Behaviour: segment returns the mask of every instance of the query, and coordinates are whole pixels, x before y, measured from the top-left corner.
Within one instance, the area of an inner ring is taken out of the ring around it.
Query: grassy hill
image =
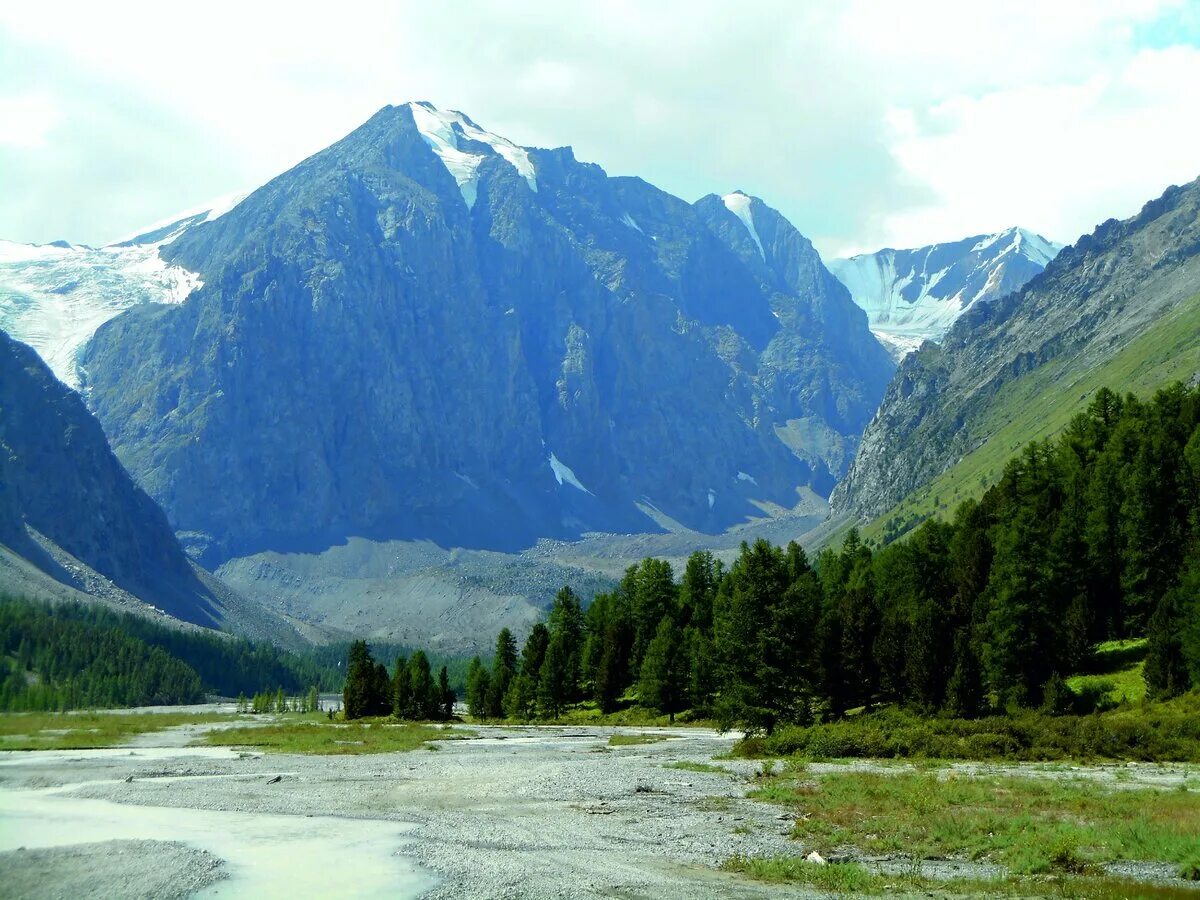
[[[1092,354],[1062,356],[1004,385],[979,421],[972,424],[972,433],[986,436],[983,444],[959,460],[955,465],[862,529],[863,538],[877,542],[899,535],[926,518],[945,515],[964,499],[977,498],[1001,476],[1005,463],[1029,442],[1058,435],[1101,387],[1146,397],[1165,384],[1178,380],[1188,381],[1200,368],[1200,293],[1181,303],[1165,316],[1098,365]],[[839,543],[840,532],[833,535],[830,542]]]

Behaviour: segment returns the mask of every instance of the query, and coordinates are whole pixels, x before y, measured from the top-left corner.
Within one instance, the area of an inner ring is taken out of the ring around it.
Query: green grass
[[[94,749],[120,746],[136,735],[158,731],[179,725],[233,720],[233,715],[210,713],[153,713],[131,714],[69,713],[1,713],[0,718],[0,750]]]
[[[848,862],[820,865],[796,856],[754,857],[736,856],[724,862],[722,869],[772,884],[797,883],[834,895],[965,897],[1082,898],[1089,900],[1128,900],[1133,897],[1151,900],[1173,900],[1197,897],[1195,889],[1179,886],[1138,883],[1116,877],[1083,877],[1072,875],[986,879],[938,879],[922,876],[917,864],[911,872],[885,874],[871,870],[858,863]]]
[[[741,757],[764,758],[797,756],[812,759],[834,758],[1012,760],[1017,761],[1118,760],[1200,762],[1200,692],[1193,692],[1170,701],[1120,708],[1097,714],[1056,716],[1030,711],[971,720],[923,717],[894,708],[809,727],[782,727],[769,736],[746,739],[733,747],[731,752]]]
[[[550,720],[538,720],[538,724],[650,727],[714,727],[713,721],[687,711],[676,714],[674,723],[667,714],[660,714],[653,710],[649,710],[630,702],[614,712],[604,713],[594,701],[588,701],[565,710],[558,718]]]
[[[472,737],[470,733],[437,726],[408,723],[397,723],[386,720],[337,723],[297,720],[268,725],[226,729],[207,733],[203,739],[208,745],[257,748],[272,752],[323,755],[351,755],[413,751],[432,741],[456,740]]]
[[[732,774],[729,769],[720,766],[707,763],[688,761],[684,760],[666,764],[666,768],[676,769],[695,772],[727,775]]]
[[[1077,356],[1062,356],[1002,386],[979,416],[967,416],[972,436],[986,442],[862,529],[863,538],[880,542],[890,522],[919,522],[927,517],[950,514],[960,501],[978,497],[1002,475],[1005,463],[1031,441],[1053,437],[1063,430],[1073,416],[1084,409],[1100,386],[1144,396],[1175,380],[1188,380],[1200,367],[1200,294],[1181,303],[1101,365]]]
[[[888,879],[869,871],[861,865],[854,863],[820,864],[807,861],[801,857],[753,857],[735,856],[722,865],[725,870],[746,875],[757,880],[775,883],[796,882],[806,884],[819,889],[839,893],[876,893],[884,891],[889,885]]]
[[[1106,641],[1097,647],[1090,671],[1070,677],[1066,683],[1069,689],[1081,697],[1093,697],[1104,707],[1110,707],[1125,703],[1140,703],[1146,695],[1146,690],[1143,671],[1147,645],[1146,638]]]
[[[797,815],[793,837],[825,854],[847,846],[869,855],[964,858],[998,863],[1017,874],[1086,873],[1101,863],[1119,860],[1158,861],[1181,865],[1194,853],[1200,826],[1200,795],[1177,790],[1111,789],[1085,779],[941,776],[933,774],[845,772],[813,776],[801,770],[775,777],[748,796],[790,808]]]
[[[667,740],[669,736],[654,734],[646,734],[614,734],[609,738],[608,745],[614,747],[637,745],[650,744]]]

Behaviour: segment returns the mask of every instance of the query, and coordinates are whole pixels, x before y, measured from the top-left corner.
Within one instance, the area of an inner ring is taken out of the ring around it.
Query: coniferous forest
[[[465,699],[473,717],[556,718],[571,704],[590,700],[607,713],[631,701],[671,716],[679,712],[716,719],[723,727],[770,733],[779,725],[835,720],[850,711],[894,704],[917,713],[966,719],[1023,708],[1080,712],[1089,701],[1068,692],[1063,679],[1081,669],[1101,641],[1148,637],[1144,673],[1148,697],[1164,700],[1200,685],[1200,389],[1177,383],[1147,401],[1102,390],[1058,439],[1027,445],[980,500],[963,502],[949,521],[931,520],[882,550],[870,547],[851,529],[841,546],[810,558],[800,546],[746,545],[728,568],[706,551],[692,554],[679,578],[666,561],[649,559],[629,568],[615,591],[598,595],[587,609],[569,587],[560,591],[545,623],[535,626],[520,649],[508,630],[500,632],[490,664],[477,657],[469,666]],[[374,697],[386,697],[388,674],[376,665]],[[379,698],[356,708],[383,711],[387,704]]]
[[[342,676],[335,667],[324,667],[315,659],[290,653],[271,646],[197,630],[184,631],[166,627],[139,616],[115,613],[97,605],[69,604],[50,605],[0,596],[0,710],[48,710],[190,703],[202,700],[207,691],[229,697],[281,689],[293,694],[316,684],[327,690],[339,688]]]

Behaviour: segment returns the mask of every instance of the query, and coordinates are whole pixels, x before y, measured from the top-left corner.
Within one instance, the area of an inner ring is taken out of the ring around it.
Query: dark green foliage
[[[814,758],[897,758],[1050,760],[1090,759],[1200,761],[1200,695],[1191,694],[1168,703],[1157,704],[1145,710],[1116,710],[1100,714],[1053,716],[1029,710],[971,720],[920,716],[895,708],[810,727],[783,727],[769,737],[752,739],[739,747],[745,755],[780,756],[798,754]]]
[[[638,688],[640,703],[645,707],[669,714],[672,724],[676,713],[684,710],[688,692],[689,667],[681,632],[670,616],[664,616],[647,648],[641,667]]]
[[[517,673],[517,658],[516,641],[509,629],[505,628],[498,635],[492,669],[488,682],[486,694],[486,713],[488,717],[499,718],[505,714],[504,707],[505,699],[513,680]]]
[[[582,698],[581,685],[585,627],[585,620],[580,599],[569,586],[564,586],[557,594],[548,618],[548,630],[560,639],[565,660],[562,678],[561,693],[564,702],[576,702]]]
[[[391,711],[393,698],[389,689],[390,685],[385,666],[376,663],[365,641],[356,641],[350,647],[346,678],[343,690],[343,708],[347,720],[370,716],[388,715]]]
[[[537,708],[539,715],[545,718],[557,718],[566,704],[569,696],[568,673],[570,660],[566,637],[561,633],[555,633],[549,640],[538,671],[537,688]]]
[[[799,545],[744,544],[727,572],[708,552],[693,553],[677,586],[665,561],[647,560],[629,568],[615,592],[597,595],[586,614],[570,589],[560,591],[546,625],[534,625],[522,652],[519,673],[503,693],[503,713],[515,718],[557,717],[568,705],[589,696],[607,713],[629,703],[632,687],[641,706],[669,713],[711,711],[723,727],[770,733],[885,705],[969,722],[992,711],[1037,708],[1059,718],[1102,706],[1103,696],[1067,685],[1066,676],[1085,669],[1097,643],[1149,633],[1145,675],[1151,698],[1172,697],[1200,685],[1200,389],[1175,386],[1144,402],[1103,390],[1057,441],[1029,444],[1006,466],[1001,480],[979,500],[961,504],[950,523],[932,519],[909,531],[905,540],[874,550],[852,528],[841,547],[823,550],[813,567]],[[502,634],[506,664],[494,667],[490,688],[480,664],[473,666],[475,706],[485,690],[495,716],[496,671],[516,671],[515,644]]]
[[[489,716],[490,712],[488,703],[490,684],[490,673],[482,664],[480,659],[477,655],[471,661],[466,684],[466,700],[469,714],[476,718],[484,718]]]
[[[203,700],[203,687],[199,675],[184,662],[130,634],[122,627],[126,618],[88,607],[58,607],[0,598],[0,710],[46,710],[188,703]]]
[[[659,624],[664,616],[674,616],[677,599],[677,590],[671,565],[665,561],[647,558],[639,565],[628,569],[619,589],[631,602],[634,636],[631,661],[636,673]]]
[[[343,677],[337,667],[311,654],[300,655],[214,632],[172,629],[135,615],[115,613],[100,605],[78,604],[49,605],[0,596],[0,683],[7,683],[9,693],[0,698],[0,709],[7,703],[24,704],[19,708],[61,708],[64,702],[96,707],[133,705],[138,692],[125,688],[90,688],[90,699],[83,700],[76,686],[72,698],[59,697],[47,682],[57,682],[68,674],[61,663],[54,667],[54,674],[39,671],[40,659],[70,652],[78,654],[73,665],[85,665],[85,653],[100,653],[95,640],[118,640],[118,636],[162,653],[161,658],[176,660],[199,677],[203,689],[225,696],[251,695],[282,686],[287,693],[300,693],[315,684],[326,690],[340,686]],[[40,688],[19,701],[17,669],[27,673],[19,679]],[[66,641],[60,636],[67,630],[96,637]],[[111,665],[119,656],[110,653],[110,660],[97,660],[101,667]],[[193,699],[200,695],[184,692]],[[182,699],[162,702],[190,702]],[[95,678],[102,669],[93,669]]]

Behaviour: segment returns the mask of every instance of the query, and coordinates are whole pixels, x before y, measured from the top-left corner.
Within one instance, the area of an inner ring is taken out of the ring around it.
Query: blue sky
[[[1168,185],[1200,176],[1200,2],[1181,0],[950,2],[639,2],[257,3],[9,3],[0,8],[0,237],[20,241],[72,240],[99,244],[222,194],[256,186],[351,130],[382,105],[416,99],[463,110],[488,129],[530,146],[574,145],[577,155],[615,174],[636,174],[687,199],[739,189],[758,195],[787,215],[827,255],[951,239],[1019,224],[1066,242],[1108,217],[1129,215]]]

